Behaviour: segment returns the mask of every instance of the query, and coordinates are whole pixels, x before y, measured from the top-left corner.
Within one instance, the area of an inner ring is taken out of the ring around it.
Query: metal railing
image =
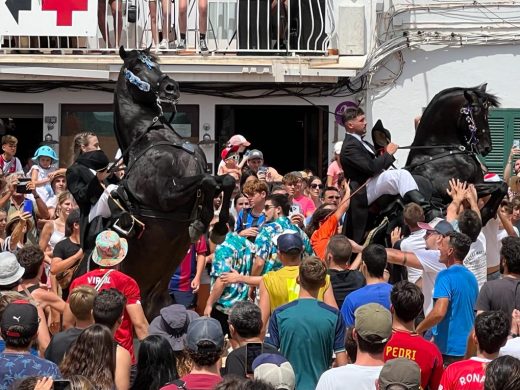
[[[205,20],[207,24],[206,41],[210,53],[236,53],[240,55],[291,55],[296,54],[319,55],[327,53],[328,46],[336,25],[333,13],[332,0],[180,0],[173,3],[168,0],[113,0],[99,3],[97,36],[67,37],[41,36],[0,36],[0,53],[14,53],[91,54],[112,53],[121,44],[128,48],[141,48],[150,47],[158,53],[175,54],[197,53],[200,49],[199,40]],[[184,25],[186,29],[186,49],[178,51],[177,47]],[[183,18],[187,21],[181,24]]]

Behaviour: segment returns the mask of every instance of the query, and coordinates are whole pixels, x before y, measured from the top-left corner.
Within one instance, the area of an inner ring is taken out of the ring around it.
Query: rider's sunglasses
[[[323,184],[311,184],[310,187],[314,189],[318,189],[316,188],[322,189],[324,188]]]

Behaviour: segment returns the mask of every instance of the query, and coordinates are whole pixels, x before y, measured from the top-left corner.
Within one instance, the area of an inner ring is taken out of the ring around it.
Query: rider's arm
[[[359,145],[359,141],[354,139],[350,140],[346,140],[340,156],[340,162],[342,167],[347,170],[351,167],[353,167],[370,177],[378,174],[390,167],[395,160],[394,156],[385,151],[385,153],[375,158],[366,158],[364,155],[360,153],[360,148],[363,148],[363,145]]]
[[[68,169],[66,174],[67,186],[77,202],[85,204],[87,203],[94,204],[96,203],[103,193],[104,189],[97,177],[93,175],[86,181],[83,176],[81,171],[83,168],[77,165],[74,165]]]
[[[387,262],[389,263],[401,265],[410,267],[418,269],[423,269],[423,267],[417,256],[411,252],[404,252],[399,250],[386,248],[387,258]]]

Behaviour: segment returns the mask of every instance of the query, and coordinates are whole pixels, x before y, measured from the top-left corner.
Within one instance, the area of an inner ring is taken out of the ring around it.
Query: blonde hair
[[[93,308],[94,300],[98,293],[96,289],[90,286],[86,285],[82,285],[75,288],[71,293],[69,297],[69,302],[70,310],[78,320],[87,320],[91,318],[91,313]]]
[[[72,195],[69,191],[63,191],[58,195],[58,199],[56,208],[55,213],[55,217],[56,219],[59,218],[59,214],[61,211],[61,206],[66,200],[71,199],[74,201],[74,197]]]
[[[82,149],[80,148],[87,146],[89,141],[88,142],[88,138],[91,136],[96,136],[96,134],[92,132],[81,132],[83,133],[79,133],[74,137],[73,148],[74,154],[74,158],[76,158],[82,153]]]

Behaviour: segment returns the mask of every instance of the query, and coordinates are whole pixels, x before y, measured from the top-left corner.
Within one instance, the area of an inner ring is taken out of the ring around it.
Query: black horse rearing
[[[121,46],[120,55],[124,62],[118,79],[114,97],[115,119],[115,133],[127,167],[123,185],[130,199],[132,213],[147,225],[140,238],[135,237],[129,238],[129,252],[122,266],[122,270],[137,280],[140,287],[145,312],[150,319],[164,306],[170,303],[167,287],[171,276],[186,254],[190,244],[206,232],[214,215],[213,198],[222,191],[224,195],[219,219],[212,231],[213,242],[221,242],[227,231],[231,194],[235,186],[235,180],[229,175],[214,177],[207,173],[207,163],[204,153],[198,146],[185,142],[163,118],[162,104],[175,105],[179,96],[179,88],[177,83],[161,71],[156,59],[148,50],[137,50],[127,51]]]

